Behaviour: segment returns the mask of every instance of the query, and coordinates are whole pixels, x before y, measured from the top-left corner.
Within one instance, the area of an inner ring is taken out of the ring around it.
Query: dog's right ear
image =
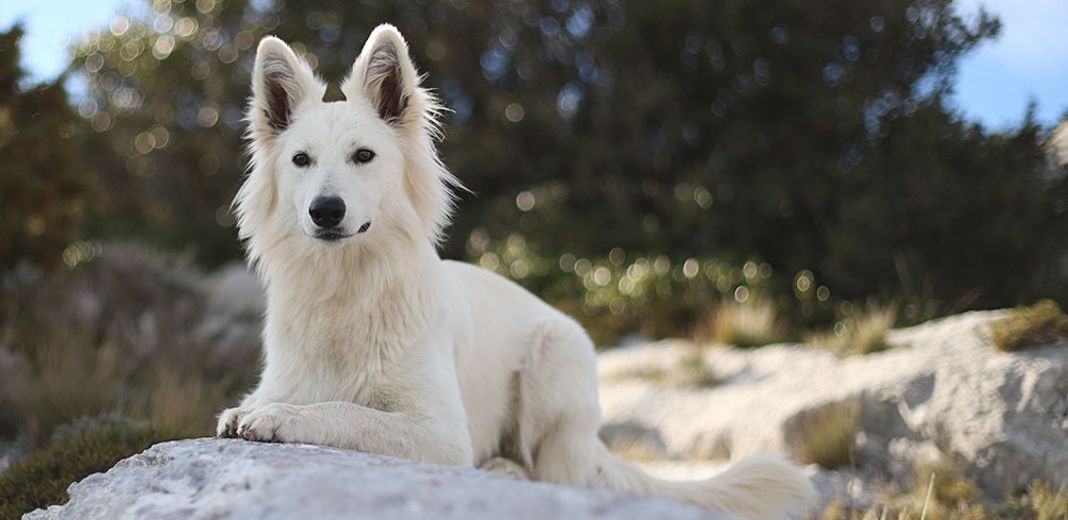
[[[305,100],[321,98],[326,88],[317,80],[307,63],[296,55],[288,45],[278,38],[268,36],[262,39],[257,50],[252,80],[253,99],[249,115],[254,139],[272,138],[291,124],[294,112]]]

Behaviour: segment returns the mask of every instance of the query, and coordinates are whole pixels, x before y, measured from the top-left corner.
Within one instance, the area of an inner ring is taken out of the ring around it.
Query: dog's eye
[[[299,152],[292,157],[292,161],[296,166],[301,167],[305,167],[309,165],[311,161],[310,157],[305,152]]]
[[[365,148],[361,148],[354,153],[352,157],[353,162],[357,164],[367,163],[374,159],[375,153],[370,150]]]

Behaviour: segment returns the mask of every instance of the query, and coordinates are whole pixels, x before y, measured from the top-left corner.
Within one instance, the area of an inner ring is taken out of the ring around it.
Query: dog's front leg
[[[412,415],[401,412],[386,412],[347,402],[336,401],[303,405],[296,405],[278,402],[261,405],[242,417],[237,428],[237,436],[254,441],[303,443],[316,444],[394,456],[433,463],[464,465],[472,465],[472,448],[465,426],[453,424],[439,418]]]

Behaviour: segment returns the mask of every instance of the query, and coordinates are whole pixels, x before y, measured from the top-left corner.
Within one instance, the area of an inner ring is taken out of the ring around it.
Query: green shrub
[[[1042,300],[1030,306],[1024,306],[1013,309],[1008,317],[996,321],[990,324],[990,329],[995,346],[1000,350],[1007,352],[1013,352],[1028,348],[1049,344],[1059,340],[1068,339],[1068,317],[1053,300]]]
[[[109,425],[101,429],[78,433],[31,454],[13,465],[0,475],[0,520],[15,519],[35,509],[68,501],[67,486],[93,473],[105,471],[120,460],[141,452],[155,443],[185,437],[180,432],[119,425]]]
[[[702,336],[710,328],[708,308],[735,305],[736,300],[756,302],[762,294],[782,295],[781,301],[764,300],[735,314],[740,319],[749,319],[770,305],[773,318],[779,306],[798,311],[803,304],[813,313],[820,311],[830,315],[831,302],[818,300],[815,287],[789,296],[789,287],[768,287],[774,271],[770,264],[751,260],[739,265],[710,258],[691,258],[673,260],[663,255],[629,254],[616,247],[605,257],[581,257],[567,253],[554,257],[547,256],[521,235],[513,234],[502,240],[492,240],[484,230],[475,230],[468,239],[467,252],[474,263],[514,280],[580,321],[599,345],[612,345],[623,335],[637,332],[647,337],[685,336],[695,332]],[[782,331],[766,328],[753,336],[756,341],[767,339],[769,332],[777,334]],[[805,281],[815,285],[810,273],[804,273]]]

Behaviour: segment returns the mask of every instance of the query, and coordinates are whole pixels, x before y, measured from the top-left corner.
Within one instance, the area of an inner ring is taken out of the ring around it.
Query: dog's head
[[[407,44],[395,28],[385,24],[374,29],[341,87],[344,101],[323,102],[326,86],[285,42],[271,36],[260,41],[252,79],[252,96],[248,117],[253,166],[236,198],[240,235],[247,240],[251,258],[258,259],[272,243],[299,241],[302,250],[324,250],[369,240],[376,234],[401,233],[436,241],[448,220],[452,204],[452,188],[460,185],[439,162],[433,142],[436,135],[439,106],[432,95],[420,87],[420,79],[408,54]]]

